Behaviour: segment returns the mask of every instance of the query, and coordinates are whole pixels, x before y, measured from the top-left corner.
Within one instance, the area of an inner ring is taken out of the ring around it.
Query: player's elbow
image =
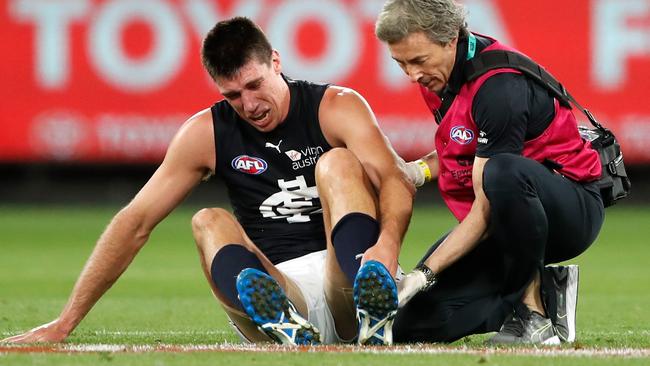
[[[128,242],[138,249],[143,246],[153,229],[152,225],[147,224],[146,216],[130,205],[128,205],[118,212],[111,223],[115,230],[123,233],[128,237],[134,239],[126,241]]]

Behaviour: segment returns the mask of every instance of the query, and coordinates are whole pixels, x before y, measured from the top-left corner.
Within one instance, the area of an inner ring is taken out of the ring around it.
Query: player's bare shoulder
[[[328,141],[334,146],[346,146],[343,142],[345,135],[350,129],[354,129],[370,127],[376,125],[376,120],[369,105],[362,95],[356,91],[350,88],[338,86],[330,86],[326,91],[321,102],[319,112],[319,116],[321,128]]]
[[[350,108],[355,105],[361,103],[366,103],[364,98],[356,91],[350,88],[334,85],[330,85],[324,93],[321,103],[321,112],[323,108],[327,109]]]
[[[174,137],[169,147],[166,159],[171,157],[182,160],[186,163],[196,168],[209,170],[210,172],[214,172],[215,164],[215,156],[214,133],[211,110],[208,108],[197,113],[184,122]]]
[[[207,130],[212,131],[213,127],[212,120],[212,114],[210,108],[206,108],[198,112],[186,120],[179,131],[180,132],[186,130],[196,131],[207,132]]]

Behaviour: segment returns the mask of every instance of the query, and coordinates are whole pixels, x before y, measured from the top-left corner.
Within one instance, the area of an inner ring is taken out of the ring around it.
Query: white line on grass
[[[197,331],[141,331],[137,330],[131,331],[119,331],[99,330],[88,332],[94,335],[119,336],[180,336],[213,335],[219,335],[232,334],[232,331],[228,330],[219,330]]]
[[[148,331],[138,330],[124,331],[102,330],[87,331],[93,335],[120,336],[173,336],[218,335],[228,335],[235,334],[230,330],[224,330],[178,331]],[[585,331],[579,332],[584,336],[594,337],[595,336],[609,337],[628,336],[650,336],[650,330],[633,330],[628,331],[607,331],[599,332]],[[21,331],[2,331],[0,335],[4,337],[15,335],[21,333]]]
[[[213,335],[220,335],[233,334],[233,332],[229,330],[212,330],[204,331],[206,330],[196,331],[142,331],[140,330],[126,331],[95,330],[96,331],[88,331],[88,334],[100,336],[131,336],[135,337],[142,336],[190,336]],[[0,332],[3,337],[18,334],[22,331],[8,332]],[[81,334],[84,334],[82,330]]]
[[[100,352],[119,353],[152,353],[156,352],[175,353],[208,352],[241,352],[280,353],[358,353],[381,354],[425,354],[429,355],[446,354],[472,355],[479,356],[496,356],[500,355],[546,357],[614,357],[637,358],[650,358],[650,349],[618,348],[581,348],[537,347],[489,348],[472,348],[464,346],[459,347],[438,345],[424,345],[377,347],[364,347],[339,345],[331,346],[299,347],[285,347],[277,345],[254,345],[232,344],[206,345],[140,345],[92,344],[62,344],[47,346],[0,346],[0,354],[5,353],[96,353]]]

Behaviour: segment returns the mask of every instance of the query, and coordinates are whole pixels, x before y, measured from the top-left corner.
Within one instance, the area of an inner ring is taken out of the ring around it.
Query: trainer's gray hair
[[[375,29],[376,36],[382,41],[390,44],[401,41],[411,33],[422,32],[433,42],[443,45],[447,44],[460,34],[467,34],[466,11],[464,6],[452,0],[387,0],[376,22]]]

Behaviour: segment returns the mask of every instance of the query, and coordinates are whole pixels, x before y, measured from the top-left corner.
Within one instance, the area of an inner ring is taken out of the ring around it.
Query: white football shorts
[[[276,265],[279,270],[289,278],[298,286],[302,293],[308,308],[308,321],[314,325],[321,332],[321,342],[324,344],[330,344],[342,342],[336,331],[334,319],[327,304],[324,288],[325,265],[326,259],[326,250],[322,250],[283,262]]]

